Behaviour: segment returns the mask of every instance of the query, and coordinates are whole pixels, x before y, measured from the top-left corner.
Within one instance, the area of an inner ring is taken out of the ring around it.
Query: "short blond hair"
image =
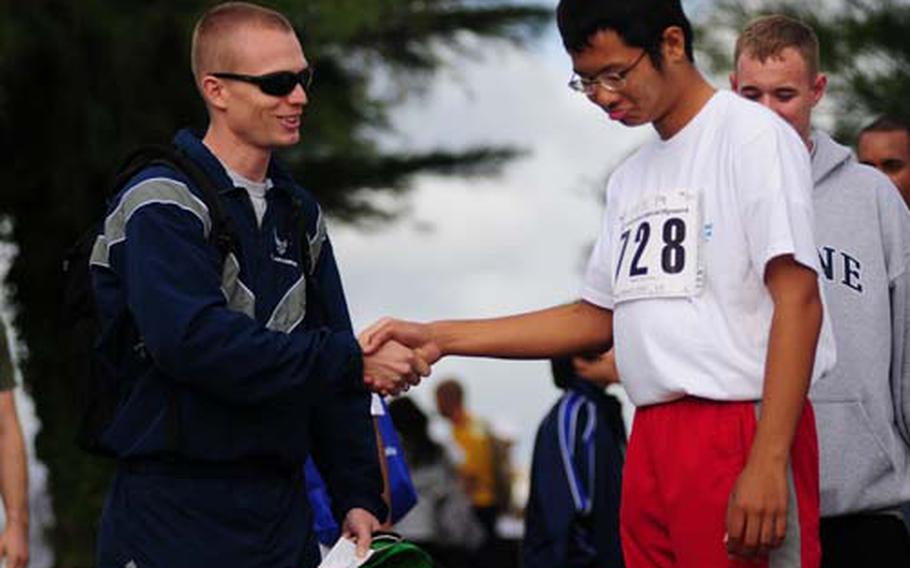
[[[770,15],[753,20],[746,26],[737,40],[734,55],[734,67],[738,64],[740,57],[745,54],[762,63],[773,57],[778,59],[786,48],[793,48],[800,54],[805,62],[811,78],[818,74],[820,65],[819,42],[816,34],[812,28],[800,21],[784,15]]]
[[[191,53],[191,67],[197,86],[206,74],[219,71],[232,71],[234,52],[230,45],[230,40],[237,31],[248,26],[294,33],[293,27],[287,18],[277,11],[247,2],[225,2],[210,9],[201,16],[193,30]]]

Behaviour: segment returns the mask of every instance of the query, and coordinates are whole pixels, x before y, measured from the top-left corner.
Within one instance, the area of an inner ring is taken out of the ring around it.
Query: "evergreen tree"
[[[910,3],[904,0],[719,0],[701,30],[704,50],[716,70],[726,73],[732,66],[732,40],[748,21],[763,14],[782,13],[796,17],[814,27],[820,41],[822,70],[828,74],[831,94],[835,107],[836,135],[845,142],[853,142],[860,128],[877,116],[883,114],[910,117]]]

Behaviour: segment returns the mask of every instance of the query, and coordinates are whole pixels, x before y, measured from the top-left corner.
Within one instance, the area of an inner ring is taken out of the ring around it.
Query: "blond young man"
[[[453,439],[461,451],[463,459],[459,465],[459,471],[475,512],[485,531],[486,540],[495,538],[495,528],[498,511],[496,505],[496,475],[493,442],[489,425],[469,412],[466,406],[465,389],[456,377],[439,381],[435,389],[436,406],[439,414],[451,423]]]
[[[737,42],[731,84],[738,93],[773,110],[795,127],[811,156],[814,186],[813,197],[822,281],[837,344],[838,361],[830,376],[812,386],[810,393],[819,426],[823,567],[869,565],[910,565],[910,539],[900,511],[900,504],[910,499],[910,283],[910,215],[888,179],[874,169],[857,163],[850,151],[811,126],[812,110],[825,94],[826,78],[819,70],[819,43],[811,28],[789,17],[774,15],[757,19],[745,27]]]
[[[183,129],[173,143],[217,187],[220,204],[230,222],[233,245],[227,253],[210,239],[213,218],[199,188],[181,171],[155,162],[137,174],[114,199],[91,258],[95,295],[102,321],[101,360],[115,370],[121,395],[114,419],[101,435],[101,446],[120,460],[102,517],[98,541],[98,565],[103,568],[146,567],[315,567],[319,562],[311,512],[306,499],[303,463],[312,455],[329,488],[337,521],[364,555],[385,511],[365,374],[376,387],[394,390],[398,377],[421,372],[411,350],[399,345],[364,357],[352,331],[342,285],[320,206],[273,156],[274,150],[298,143],[313,73],[291,24],[278,12],[244,2],[229,2],[210,8],[195,25],[191,58],[196,85],[207,107],[209,122],[204,134]]]

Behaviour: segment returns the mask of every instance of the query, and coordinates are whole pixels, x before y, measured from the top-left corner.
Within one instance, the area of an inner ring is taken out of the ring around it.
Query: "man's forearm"
[[[12,392],[0,393],[0,494],[3,500],[7,522],[15,522],[27,526],[29,521],[29,517],[27,493],[27,468],[23,435],[16,414],[15,406],[12,400]]]
[[[441,321],[430,324],[432,336],[444,355],[484,356],[489,357],[523,359],[546,358],[577,353],[583,351],[606,350],[612,342],[612,312],[583,301],[519,315],[479,320],[459,320]]]
[[[776,303],[770,333],[761,412],[750,459],[768,459],[778,462],[787,462],[796,427],[807,397],[813,369],[817,344],[823,316],[822,304],[818,294],[786,298]]]

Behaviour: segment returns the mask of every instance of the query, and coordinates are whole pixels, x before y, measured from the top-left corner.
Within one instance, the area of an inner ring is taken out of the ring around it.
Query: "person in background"
[[[27,460],[23,435],[17,412],[14,395],[15,383],[8,338],[5,324],[0,320],[0,498],[2,498],[5,517],[5,525],[0,536],[0,564],[4,561],[7,568],[23,568],[28,564],[29,556],[28,534],[29,522]]]
[[[464,387],[457,379],[449,378],[440,381],[435,389],[437,412],[451,423],[454,441],[461,452],[462,460],[458,467],[461,478],[473,505],[476,516],[483,525],[486,535],[485,549],[491,550],[496,539],[496,524],[499,511],[496,502],[496,480],[494,443],[489,425],[471,414],[466,408]]]
[[[523,568],[620,568],[624,565],[620,546],[619,509],[626,436],[619,400],[605,393],[603,387],[580,377],[573,367],[573,358],[565,357],[551,361],[554,384],[564,392],[545,417],[537,430],[532,461],[530,494],[525,514],[525,534],[522,551]],[[589,360],[595,357],[580,357]]]
[[[894,117],[882,116],[871,123],[862,130],[858,139],[857,150],[859,162],[874,167],[887,175],[898,189],[905,203],[910,205],[910,121],[901,120]]]
[[[403,536],[421,546],[435,558],[439,559],[446,568],[470,568],[472,559],[485,539],[485,532],[476,516],[456,469],[449,459],[443,447],[430,437],[427,416],[408,396],[392,400],[387,409],[400,436],[401,444],[417,494],[417,505],[395,525],[395,530]]]
[[[910,498],[910,214],[888,179],[877,170],[857,163],[850,150],[811,126],[812,110],[825,94],[826,78],[819,70],[819,42],[813,30],[804,23],[780,14],[759,18],[746,25],[735,46],[735,68],[729,79],[736,92],[773,110],[797,131],[811,160],[814,185],[813,200],[816,222],[816,241],[822,270],[820,275],[837,346],[838,361],[828,377],[814,384],[809,394],[815,409],[819,434],[822,566],[828,568],[870,565],[910,566],[910,539],[899,507]]]
[[[860,134],[857,147],[858,158],[860,162],[876,168],[888,175],[899,191],[906,205],[910,205],[910,121],[885,115],[878,118],[863,129]],[[910,526],[910,500],[902,508],[905,521]]]

